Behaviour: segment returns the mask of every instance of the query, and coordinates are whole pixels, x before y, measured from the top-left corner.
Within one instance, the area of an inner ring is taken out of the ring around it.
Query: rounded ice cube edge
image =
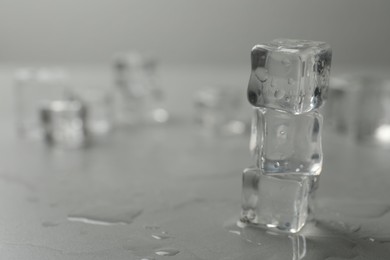
[[[270,108],[294,114],[300,114],[312,111],[320,107],[326,99],[329,86],[329,81],[332,53],[330,45],[323,42],[302,40],[282,39],[278,39],[268,43],[255,45],[251,52],[251,73],[248,85],[247,96],[249,103],[256,107],[263,107]]]

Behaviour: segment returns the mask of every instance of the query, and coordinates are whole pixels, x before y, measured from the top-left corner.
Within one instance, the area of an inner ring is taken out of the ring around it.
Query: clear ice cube
[[[40,114],[40,118],[44,134],[44,140],[50,145],[63,148],[80,148],[85,146],[88,142],[87,117],[87,109],[81,102],[74,100],[54,100],[56,101],[45,102],[41,105]]]
[[[249,168],[244,170],[243,175],[242,204],[241,223],[250,224],[261,226],[270,229],[293,233],[298,232],[304,225],[309,215],[309,208],[310,198],[317,188],[318,176],[298,176],[294,175],[274,176],[263,174],[259,168]]]
[[[299,115],[296,115],[271,109],[261,108],[254,108],[254,112],[250,144],[250,149],[254,157],[256,166],[261,169],[264,174],[281,174],[304,175],[319,175],[322,167],[322,149],[321,142],[322,116],[316,111],[311,112]]]
[[[249,128],[250,117],[248,117],[243,105],[245,98],[240,95],[240,91],[233,86],[224,86],[215,86],[207,87],[196,92],[194,99],[195,119],[200,125],[205,133],[206,134],[239,135],[245,133]]]
[[[169,113],[165,108],[164,88],[163,90],[159,84],[158,67],[158,63],[155,58],[135,52],[118,53],[114,58],[113,66],[115,90],[113,94],[114,100],[114,121],[119,126],[129,126],[144,123],[165,123],[169,121]]]
[[[256,45],[251,51],[252,70],[248,86],[248,99],[252,106],[273,108],[295,114],[299,114],[311,111],[321,106],[326,97],[329,84],[329,79],[332,53],[330,47],[327,43],[321,42],[301,40],[279,39],[266,44]]]
[[[34,139],[41,139],[43,135],[37,115],[37,111],[42,102],[63,98],[69,87],[69,80],[66,72],[61,69],[52,67],[53,68],[23,68],[17,70],[14,76],[15,111],[16,119],[16,125],[19,136]]]

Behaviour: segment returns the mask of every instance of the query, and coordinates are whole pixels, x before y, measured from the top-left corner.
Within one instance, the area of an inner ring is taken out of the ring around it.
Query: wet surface
[[[307,225],[298,235],[288,235],[269,232],[258,228],[237,226],[240,209],[241,183],[241,171],[250,165],[249,136],[215,136],[211,138],[201,134],[189,119],[179,115],[177,123],[166,126],[117,131],[88,149],[69,152],[49,149],[40,143],[16,139],[8,123],[2,128],[0,168],[0,203],[2,210],[0,217],[0,244],[1,256],[5,259],[150,259],[184,259],[189,260],[228,259],[269,259],[273,260],[288,259],[332,260],[339,259],[390,259],[390,196],[389,151],[347,143],[344,139],[329,135],[324,136],[324,166],[316,201],[315,220]],[[179,79],[167,79],[168,83],[182,87],[190,72]],[[246,86],[247,70],[242,74],[233,74],[235,79],[244,79],[242,85]],[[212,77],[204,72],[210,81],[221,79],[222,72]]]

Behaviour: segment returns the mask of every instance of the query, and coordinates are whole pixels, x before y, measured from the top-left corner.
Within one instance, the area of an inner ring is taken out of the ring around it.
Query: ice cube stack
[[[251,51],[251,73],[248,88],[248,100],[254,108],[250,146],[255,161],[254,166],[244,171],[243,176],[243,189],[241,222],[293,233],[297,232],[305,225],[308,215],[310,199],[315,189],[322,166],[322,152],[321,141],[322,117],[318,110],[326,98],[328,89],[332,54],[330,44],[315,41],[282,39],[278,39],[266,44],[256,45]]]

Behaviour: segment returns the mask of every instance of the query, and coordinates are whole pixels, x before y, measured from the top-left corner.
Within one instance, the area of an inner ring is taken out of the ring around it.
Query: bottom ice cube
[[[249,168],[244,170],[243,175],[242,205],[241,222],[286,232],[295,233],[299,231],[305,224],[309,213],[309,202],[310,198],[317,187],[317,183],[318,177],[314,176],[280,175],[268,175],[262,174],[260,169],[256,168]]]

